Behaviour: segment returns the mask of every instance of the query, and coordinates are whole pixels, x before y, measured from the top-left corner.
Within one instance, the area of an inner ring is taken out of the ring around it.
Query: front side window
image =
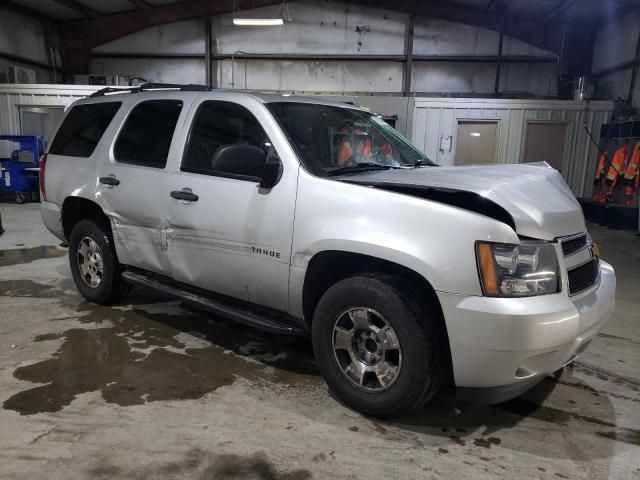
[[[98,143],[121,105],[121,102],[103,102],[91,104],[80,105],[72,107],[59,128],[49,150],[49,154],[88,158],[92,155]]]
[[[149,167],[162,168],[166,166],[169,150],[177,122],[183,105],[183,101],[173,100],[149,100],[136,105],[130,113],[116,141],[114,152],[116,161]]]
[[[354,170],[409,167],[431,165],[430,160],[399,133],[378,116],[367,112],[350,108],[318,104],[291,102],[274,102],[267,105],[285,131],[305,166],[312,172],[318,175],[326,176]]]
[[[258,121],[249,110],[242,106],[231,102],[219,101],[205,101],[200,106],[195,116],[181,170],[190,172],[215,175],[217,173],[212,166],[212,159],[219,148],[226,145],[245,144],[260,148],[265,152],[267,162],[277,161],[277,154],[267,135]]]

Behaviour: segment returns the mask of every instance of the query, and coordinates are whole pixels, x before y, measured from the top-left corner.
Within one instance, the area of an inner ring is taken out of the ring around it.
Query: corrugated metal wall
[[[15,85],[0,85],[0,134],[20,135],[20,106],[61,106],[66,107],[76,100],[83,98],[101,88],[95,87],[67,85],[39,85],[35,84]]]
[[[241,11],[248,18],[269,18],[287,15],[292,19],[280,27],[246,28],[235,26],[232,21],[237,12],[221,15],[211,18],[214,85],[221,88],[253,89],[311,94],[379,95],[403,92],[403,62],[396,61],[404,56],[408,13],[342,1],[299,0],[287,3],[284,14],[282,4]],[[140,76],[154,82],[205,83],[205,25],[202,18],[150,27],[92,49],[91,73],[102,75]],[[494,93],[495,63],[418,60],[417,56],[489,56],[498,54],[499,33],[490,29],[418,16],[414,25],[412,91],[423,94],[452,93],[477,97]],[[557,67],[553,53],[506,36],[503,45],[503,56],[540,56],[552,61],[544,63],[503,63],[500,85],[503,91],[525,91],[542,96],[555,96]],[[266,54],[290,58],[242,58],[246,54]],[[181,58],[152,58],[159,53],[166,55],[188,55]],[[321,58],[325,55],[348,55],[356,58]],[[363,55],[384,56],[376,60],[356,57]],[[292,58],[291,55],[312,55],[314,59]],[[139,58],[123,58],[121,54],[134,55]]]
[[[567,139],[565,143],[563,166],[563,175],[576,196],[590,195],[593,175],[597,159],[597,150],[590,141],[584,128],[585,124],[597,140],[601,125],[608,121],[613,104],[609,102],[589,102],[527,100],[475,99],[446,99],[416,98],[410,139],[433,160],[442,165],[452,165],[455,155],[457,125],[459,120],[498,120],[498,130],[496,163],[522,163],[526,129],[528,121],[551,121],[567,123]],[[440,151],[441,137],[453,136],[452,151]]]

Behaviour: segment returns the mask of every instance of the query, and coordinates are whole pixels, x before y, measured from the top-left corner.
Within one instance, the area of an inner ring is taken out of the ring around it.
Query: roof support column
[[[413,55],[414,34],[415,24],[415,15],[410,13],[406,28],[404,53],[405,57],[404,65],[403,86],[403,96],[410,96],[411,94],[412,71]]]
[[[495,98],[498,98],[500,94],[500,83],[501,69],[503,48],[504,32],[503,23],[500,27],[499,38],[497,55],[496,66],[496,70],[494,90],[494,94]]]
[[[637,72],[638,66],[636,62],[632,68],[632,72],[629,87],[628,95],[627,100],[629,105],[633,105],[633,101],[634,93],[637,81]],[[635,59],[638,59],[640,56],[640,32],[639,30],[636,46],[635,55]]]
[[[206,17],[204,21],[205,21],[205,83],[208,87],[212,88],[212,57],[211,53],[212,35],[212,25],[211,27],[212,20],[210,17]]]

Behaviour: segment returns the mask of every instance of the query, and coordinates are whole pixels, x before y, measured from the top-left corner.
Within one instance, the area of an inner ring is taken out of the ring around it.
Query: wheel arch
[[[446,350],[444,354],[448,363],[448,376],[452,380],[450,341],[442,309],[434,288],[427,278],[409,267],[384,259],[364,254],[338,250],[327,250],[316,253],[310,260],[305,273],[302,291],[302,307],[305,321],[310,328],[315,309],[320,299],[330,286],[343,279],[361,273],[381,273],[395,276],[401,279],[411,290],[413,295],[424,310],[436,319],[442,342]]]
[[[75,197],[71,196],[64,199],[61,211],[63,232],[66,239],[69,240],[73,228],[77,222],[83,219],[91,219],[103,225],[111,231],[110,223],[108,218],[105,214],[100,206],[94,201],[81,197]]]

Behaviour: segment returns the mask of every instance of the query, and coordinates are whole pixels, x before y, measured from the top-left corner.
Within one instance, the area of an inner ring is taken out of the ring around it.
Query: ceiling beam
[[[18,4],[13,1],[9,0],[0,0],[0,7],[8,9],[29,17],[31,17],[42,21],[54,23],[58,21],[50,16],[24,6]]]
[[[61,31],[63,42],[65,65],[69,70],[78,73],[87,73],[91,49],[148,27],[196,18],[204,18],[238,10],[281,4],[282,0],[189,0],[180,3],[154,7],[113,15],[67,22]],[[426,0],[356,0],[352,2],[379,8],[387,8],[420,16],[467,24],[498,31],[504,24],[504,34],[559,55],[562,45],[563,20],[559,18],[550,20],[538,17],[525,17],[514,15],[504,9],[505,3],[498,0],[494,3],[491,11],[486,11],[486,5],[474,8],[456,1]],[[589,44],[593,39],[593,25],[581,25],[575,28],[569,28],[565,44],[566,58],[577,55],[579,65],[587,65],[584,50],[590,50]],[[55,0],[62,3],[76,0]],[[573,2],[577,0],[562,0],[562,2]],[[137,2],[145,0],[129,0]]]
[[[398,0],[383,2],[376,0],[357,0],[353,3],[365,4],[370,6],[385,7],[416,14],[423,17],[434,18],[486,28],[498,32],[504,24],[504,34],[511,37],[555,53],[559,53],[562,42],[562,23],[558,21],[549,22],[541,18],[515,15],[505,8],[504,2],[496,2],[491,11],[486,10],[486,6],[473,7],[453,1],[425,0],[421,1],[407,0]]]
[[[488,11],[492,11],[496,5],[500,3],[500,0],[490,0],[486,7],[484,8]]]
[[[100,45],[151,26],[216,15],[233,11],[234,7],[240,10],[271,5],[282,4],[281,0],[219,0],[215,1],[207,0],[190,0],[185,2],[148,8],[143,11],[139,10],[118,14],[94,18],[89,22],[87,43],[92,47]],[[65,30],[74,31],[83,30],[85,22],[79,21],[65,23]],[[76,0],[54,0],[58,2],[68,2]]]
[[[76,0],[53,0],[57,3],[75,11],[79,13],[84,17],[89,18],[98,18],[102,16],[99,12],[81,3]]]
[[[61,31],[65,62],[65,66],[71,71],[78,73],[87,73],[89,64],[91,49],[95,47],[149,27],[197,18],[204,18],[234,11],[266,6],[271,5],[280,5],[283,0],[190,0],[180,3],[160,6],[113,15],[67,22]],[[76,0],[54,0],[60,2],[67,2]]]
[[[131,4],[135,5],[138,9],[143,10],[145,10],[151,8],[152,6],[144,0],[128,0]]]
[[[52,67],[49,63],[42,62],[29,58],[12,54],[7,52],[0,51],[0,59],[8,60],[8,61],[17,63],[21,63],[50,71]],[[56,69],[60,71],[65,71],[57,66]]]
[[[544,20],[551,20],[560,16],[567,11],[574,5],[576,4],[578,0],[559,0],[557,4],[548,11],[544,16]]]
[[[595,41],[596,24],[591,24],[566,22],[565,18],[556,18],[549,20],[539,17],[516,15],[509,11],[507,2],[496,2],[491,11],[486,11],[486,4],[474,8],[456,1],[422,0],[389,0],[382,2],[375,0],[353,0],[357,3],[408,12],[424,17],[471,25],[499,32],[502,25],[504,35],[524,42],[553,53],[559,56],[564,47],[563,73],[570,76],[588,73],[591,68],[593,45]]]

